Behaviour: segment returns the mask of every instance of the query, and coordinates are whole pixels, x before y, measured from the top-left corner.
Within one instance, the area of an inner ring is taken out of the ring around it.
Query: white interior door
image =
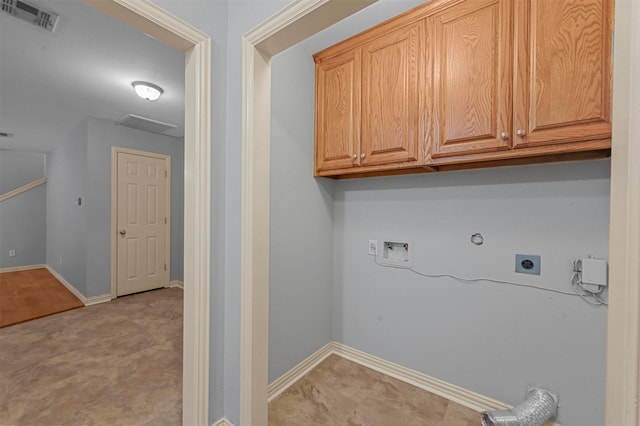
[[[117,152],[117,161],[117,296],[119,296],[168,286],[168,257],[167,259],[168,229],[168,159],[122,152]]]

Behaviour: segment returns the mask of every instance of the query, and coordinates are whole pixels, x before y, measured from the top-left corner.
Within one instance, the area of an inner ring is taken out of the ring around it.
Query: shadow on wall
[[[585,168],[582,162],[559,163],[543,165],[496,167],[497,168],[442,172],[413,175],[341,180],[341,187],[353,191],[413,189],[428,188],[466,187],[481,186],[498,186],[514,184],[538,183],[540,190],[547,191],[551,189],[546,183],[600,179],[610,179],[610,159],[586,161],[587,164],[594,164],[593,168]],[[528,197],[535,196],[535,192],[521,195]]]

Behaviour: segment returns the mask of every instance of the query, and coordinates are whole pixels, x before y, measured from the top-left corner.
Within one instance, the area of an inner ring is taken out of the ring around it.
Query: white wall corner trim
[[[269,384],[268,389],[268,401],[270,402],[286,390],[328,357],[335,352],[335,342],[330,342],[315,352],[276,380]]]
[[[12,267],[0,268],[0,273],[11,272],[15,272],[31,270],[38,269],[47,268],[47,265],[41,264],[37,264],[39,265],[34,265],[18,266]]]
[[[179,280],[172,280],[174,281],[170,281],[169,286],[171,288],[176,287],[184,290],[184,282]]]
[[[228,419],[223,417],[211,425],[213,426],[234,426]]]
[[[328,357],[332,355],[337,355],[363,366],[374,370],[459,404],[479,413],[483,411],[508,409],[512,407],[507,404],[435,378],[337,342],[330,342],[301,362],[269,385],[269,402],[274,399],[286,390]],[[559,426],[561,425],[548,421],[545,426]]]
[[[75,296],[86,306],[107,302],[111,300],[111,294],[105,294],[97,296],[87,297],[85,296],[63,277],[52,267],[49,265],[45,265],[46,269],[62,284]]]
[[[103,303],[108,302],[112,300],[110,294],[102,294],[104,295],[93,296],[85,299],[83,302],[85,306],[89,306]]]

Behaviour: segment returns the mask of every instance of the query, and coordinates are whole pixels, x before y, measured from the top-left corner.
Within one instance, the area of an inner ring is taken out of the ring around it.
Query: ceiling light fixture
[[[132,85],[137,95],[142,98],[146,100],[154,101],[158,99],[164,91],[161,87],[151,83],[143,81],[133,81]]]

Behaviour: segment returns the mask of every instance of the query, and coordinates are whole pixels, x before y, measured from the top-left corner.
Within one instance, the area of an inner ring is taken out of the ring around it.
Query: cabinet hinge
[[[166,179],[168,177],[168,173],[165,169],[165,171],[164,174]]]
[[[166,216],[164,219],[164,223],[167,224],[167,219]]]
[[[164,267],[164,271],[168,270],[167,269],[167,266],[165,262]]]

